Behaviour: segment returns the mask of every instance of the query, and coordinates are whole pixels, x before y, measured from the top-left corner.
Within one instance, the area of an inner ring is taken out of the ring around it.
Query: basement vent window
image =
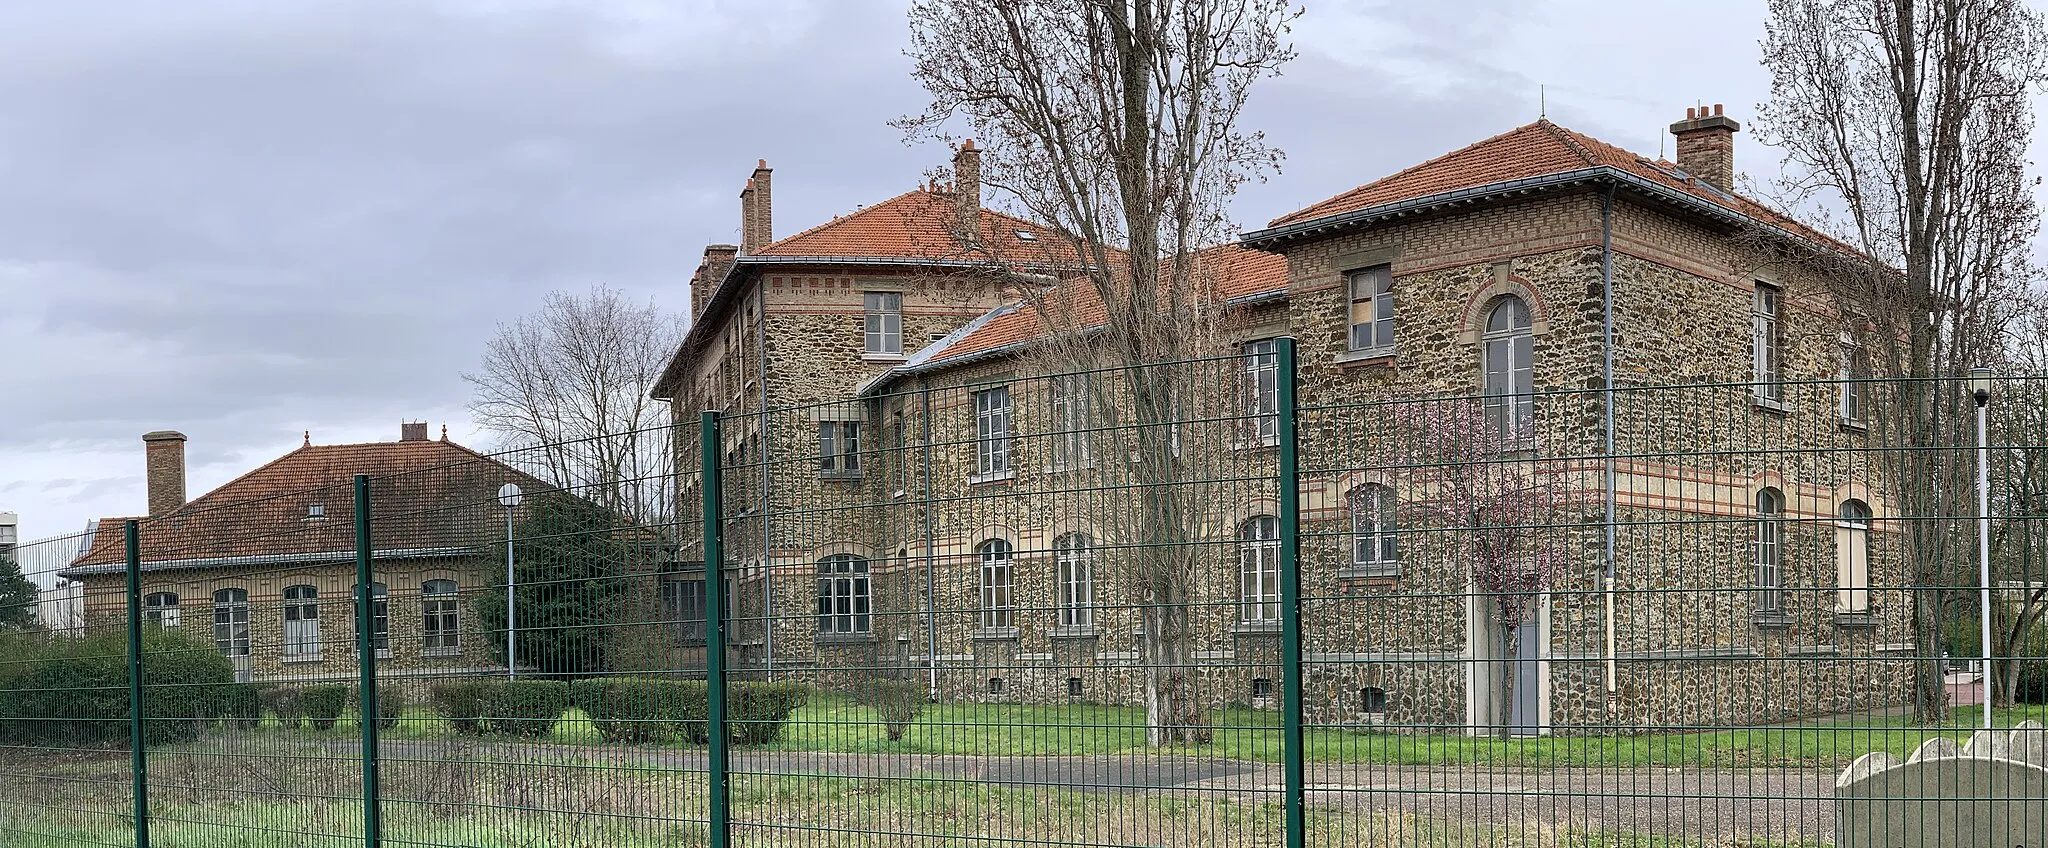
[[[1265,698],[1272,696],[1272,680],[1265,678],[1254,678],[1251,682],[1251,696],[1255,698]]]
[[[1078,677],[1070,677],[1066,679],[1066,689],[1069,697],[1078,697],[1082,695],[1083,689],[1082,679]]]
[[[1004,693],[1005,685],[1004,679],[1000,677],[996,677],[988,679],[987,693],[991,695],[1000,695]]]
[[[1361,710],[1369,714],[1385,714],[1387,697],[1384,690],[1376,687],[1367,687],[1360,690]]]

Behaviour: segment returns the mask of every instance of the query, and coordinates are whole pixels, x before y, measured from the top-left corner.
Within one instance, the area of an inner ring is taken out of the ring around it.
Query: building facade
[[[853,355],[872,340],[872,315],[852,311],[872,278],[848,271],[817,318],[756,321],[753,410],[724,424],[728,547],[735,559],[740,667],[820,678],[873,668],[922,669],[946,698],[1135,701],[1143,690],[1145,589],[1129,563],[1163,543],[1189,547],[1191,669],[1212,705],[1263,703],[1280,679],[1276,587],[1275,338],[1296,339],[1303,478],[1303,596],[1311,716],[1322,723],[1482,728],[1506,724],[1526,733],[1779,720],[1903,701],[1912,667],[1905,576],[1858,341],[1863,328],[1813,268],[1772,257],[1847,248],[1733,191],[1734,122],[1714,106],[1673,125],[1680,161],[1655,161],[1541,120],[1335,196],[1203,255],[1220,274],[1226,358],[1187,365],[1183,431],[1149,441],[1128,390],[1088,386],[1117,379],[1041,356],[1056,327],[1031,297],[975,288],[992,306],[930,322],[935,341],[894,361]],[[1564,498],[1528,527],[1562,562],[1510,633],[1472,571],[1468,537],[1478,522],[1433,517],[1453,457],[1402,457],[1401,409],[1463,397],[1503,432],[1526,433],[1524,473],[1553,473]],[[1170,443],[1193,517],[1163,536],[1133,470],[1146,450]],[[708,328],[669,367],[702,383],[733,364]],[[887,233],[839,226],[816,229],[847,239],[834,252],[890,243]],[[834,292],[827,277],[784,283],[789,312],[797,292]],[[724,408],[702,392],[677,415]]]

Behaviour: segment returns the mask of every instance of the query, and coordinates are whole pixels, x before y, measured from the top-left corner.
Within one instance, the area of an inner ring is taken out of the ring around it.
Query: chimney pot
[[[149,515],[154,518],[173,511],[186,503],[185,484],[185,450],[186,436],[180,432],[164,430],[147,433],[143,436],[145,447],[146,481]]]
[[[1716,103],[1713,108],[1713,114],[1720,117],[1723,113],[1723,104]]]
[[[980,216],[981,170],[980,151],[976,148],[972,139],[966,139],[961,145],[953,158],[953,182],[952,187],[955,203],[955,227],[963,239],[970,241],[978,240],[980,233]]]
[[[771,170],[764,160],[760,158],[741,195],[742,203],[741,253],[751,254],[773,241]]]

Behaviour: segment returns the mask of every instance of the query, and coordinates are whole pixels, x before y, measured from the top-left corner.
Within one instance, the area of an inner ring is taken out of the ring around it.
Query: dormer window
[[[1037,240],[1036,234],[1022,230],[1014,230],[1013,233],[1020,241],[1032,242]]]
[[[323,520],[326,518],[325,511],[324,503],[313,503],[308,505],[305,520]]]

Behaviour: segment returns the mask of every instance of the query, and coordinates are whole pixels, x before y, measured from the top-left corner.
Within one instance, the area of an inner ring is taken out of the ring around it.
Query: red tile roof
[[[980,245],[973,247],[962,244],[955,234],[956,209],[954,192],[928,185],[770,243],[752,255],[782,258],[818,257],[896,259],[918,259],[932,261],[1000,261],[1012,264],[1068,264],[1074,262],[1071,245],[1053,229],[987,209],[979,209]]]
[[[554,487],[495,460],[452,442],[417,440],[379,443],[304,446],[251,471],[162,516],[139,519],[141,557],[147,564],[248,557],[251,565],[272,558],[354,551],[353,476],[370,474],[373,544],[379,550],[414,550],[470,547],[487,541],[503,510],[495,502],[495,489],[506,482],[517,482],[530,497]],[[124,517],[103,518],[93,544],[71,567],[118,565],[125,561]],[[310,505],[321,504],[325,518],[308,519]]]
[[[1090,282],[1076,278],[1042,295],[1037,302],[1006,305],[929,357],[924,362],[935,365],[1044,336],[1048,320],[1063,326],[1085,328],[1100,326],[1105,318],[1100,296]],[[1222,299],[1230,300],[1284,292],[1288,283],[1286,259],[1282,255],[1249,249],[1233,244],[1205,250],[1198,254],[1204,273],[1214,270],[1216,291]]]
[[[1723,209],[1778,227],[1810,241],[1853,253],[1853,249],[1765,205],[1729,191],[1724,191],[1682,173],[1670,161],[1654,161],[1542,119],[1392,174],[1270,222],[1273,228],[1461,190],[1606,166]]]

